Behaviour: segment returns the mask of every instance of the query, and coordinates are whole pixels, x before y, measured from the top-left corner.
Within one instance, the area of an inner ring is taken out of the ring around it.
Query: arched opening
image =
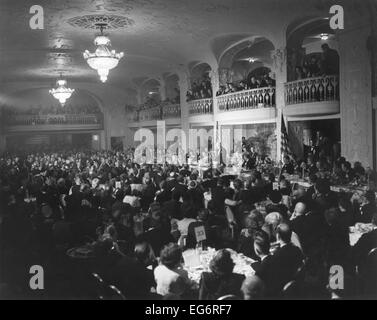
[[[312,18],[305,21],[295,22],[290,25],[287,30],[287,75],[288,81],[292,81],[296,80],[324,75],[331,75],[339,73],[339,67],[338,44],[334,30],[331,29],[327,18]]]
[[[268,86],[269,85],[274,85],[273,80],[270,73],[272,64],[271,51],[274,51],[274,45],[268,39],[261,37],[257,37],[251,40],[244,41],[233,46],[222,54],[219,65],[220,65],[219,71],[220,89],[217,95],[242,90]],[[251,78],[254,77],[257,82],[255,83],[251,83]]]
[[[142,84],[141,89],[141,97],[142,109],[147,109],[152,108],[158,106],[161,102],[162,99],[160,89],[160,83],[158,80],[154,79],[148,79]]]
[[[165,82],[166,102],[171,103],[180,103],[180,93],[179,82],[179,78],[177,74],[167,74],[165,78]]]
[[[206,99],[212,97],[212,88],[210,76],[211,68],[209,64],[204,62],[199,62],[191,64],[190,77],[190,84],[191,88],[186,95],[188,101],[192,100],[201,99]]]

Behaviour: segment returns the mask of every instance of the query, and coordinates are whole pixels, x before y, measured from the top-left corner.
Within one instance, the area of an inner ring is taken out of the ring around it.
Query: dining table
[[[183,252],[184,262],[184,268],[188,273],[189,278],[196,283],[199,284],[201,277],[202,272],[210,272],[210,268],[209,266],[211,261],[216,254],[217,250],[213,248],[208,248],[204,250],[193,249],[187,250]],[[255,273],[251,266],[251,264],[256,261],[248,257],[231,249],[226,249],[231,252],[231,256],[235,264],[233,272],[236,273],[245,275],[245,277],[251,276]]]
[[[374,224],[370,223],[356,223],[355,225],[350,227],[349,230],[349,235],[350,245],[353,246],[356,244],[363,235],[372,231],[376,228],[377,228]]]

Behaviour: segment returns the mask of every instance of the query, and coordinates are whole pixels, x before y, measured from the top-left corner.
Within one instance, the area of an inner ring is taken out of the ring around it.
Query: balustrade
[[[219,111],[229,111],[249,109],[275,107],[275,87],[265,87],[263,88],[259,88],[241,91],[218,96],[217,100]]]
[[[318,77],[312,78],[308,78],[295,81],[289,82],[285,84],[285,99],[286,105],[315,102],[320,101],[335,101],[339,100],[339,78],[336,74],[332,76]]]
[[[162,108],[162,113],[163,119],[174,118],[179,118],[181,117],[181,113],[180,104],[173,104],[169,105],[164,105]]]
[[[84,125],[103,124],[103,114],[90,114],[86,115],[68,114],[56,114],[34,115],[21,114],[19,115],[14,115],[6,118],[4,123],[8,126],[24,126],[47,125],[78,125],[76,124]]]
[[[212,98],[207,98],[209,99],[205,99],[193,100],[188,102],[189,106],[189,113],[190,115],[211,114],[213,111],[213,102]]]
[[[130,111],[132,112],[128,114],[128,121],[131,122],[138,122],[139,120],[139,111],[135,111],[137,110],[133,111]]]
[[[160,120],[161,118],[161,107],[159,106],[151,108],[150,109],[140,110],[139,115],[139,121],[143,121]]]

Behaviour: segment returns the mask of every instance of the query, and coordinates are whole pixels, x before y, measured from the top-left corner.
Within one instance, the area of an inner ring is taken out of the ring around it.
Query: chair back
[[[116,286],[112,285],[110,285],[109,287],[108,285],[109,293],[107,301],[108,300],[126,300],[126,298],[123,294]]]
[[[297,298],[297,294],[296,290],[297,286],[297,281],[295,280],[291,280],[293,281],[288,282],[284,287],[282,291],[282,295],[284,299],[295,299]]]
[[[219,297],[217,300],[221,301],[224,300],[239,300],[239,297],[238,297],[234,295],[224,295],[226,296]]]
[[[91,273],[94,284],[94,289],[96,297],[99,300],[105,300],[106,292],[106,286],[107,286],[104,280],[96,273]]]
[[[377,256],[377,247],[375,248],[373,248],[373,249],[369,251],[368,256],[368,258]]]

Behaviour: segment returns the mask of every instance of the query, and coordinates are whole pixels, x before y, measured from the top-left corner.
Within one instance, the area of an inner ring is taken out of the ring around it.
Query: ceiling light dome
[[[60,104],[63,106],[65,105],[66,101],[70,98],[72,94],[72,93],[76,90],[65,87],[67,86],[67,81],[62,79],[60,79],[55,83],[57,84],[57,88],[52,88],[54,89],[49,90],[49,92],[55,99],[59,100]]]
[[[106,82],[110,70],[115,68],[118,64],[120,59],[124,56],[123,52],[118,53],[114,50],[110,50],[109,47],[111,47],[111,42],[108,36],[104,35],[101,27],[101,34],[95,37],[94,44],[98,47],[94,53],[90,53],[87,49],[83,54],[83,55],[89,66],[93,69],[97,70],[98,73],[102,82]]]

